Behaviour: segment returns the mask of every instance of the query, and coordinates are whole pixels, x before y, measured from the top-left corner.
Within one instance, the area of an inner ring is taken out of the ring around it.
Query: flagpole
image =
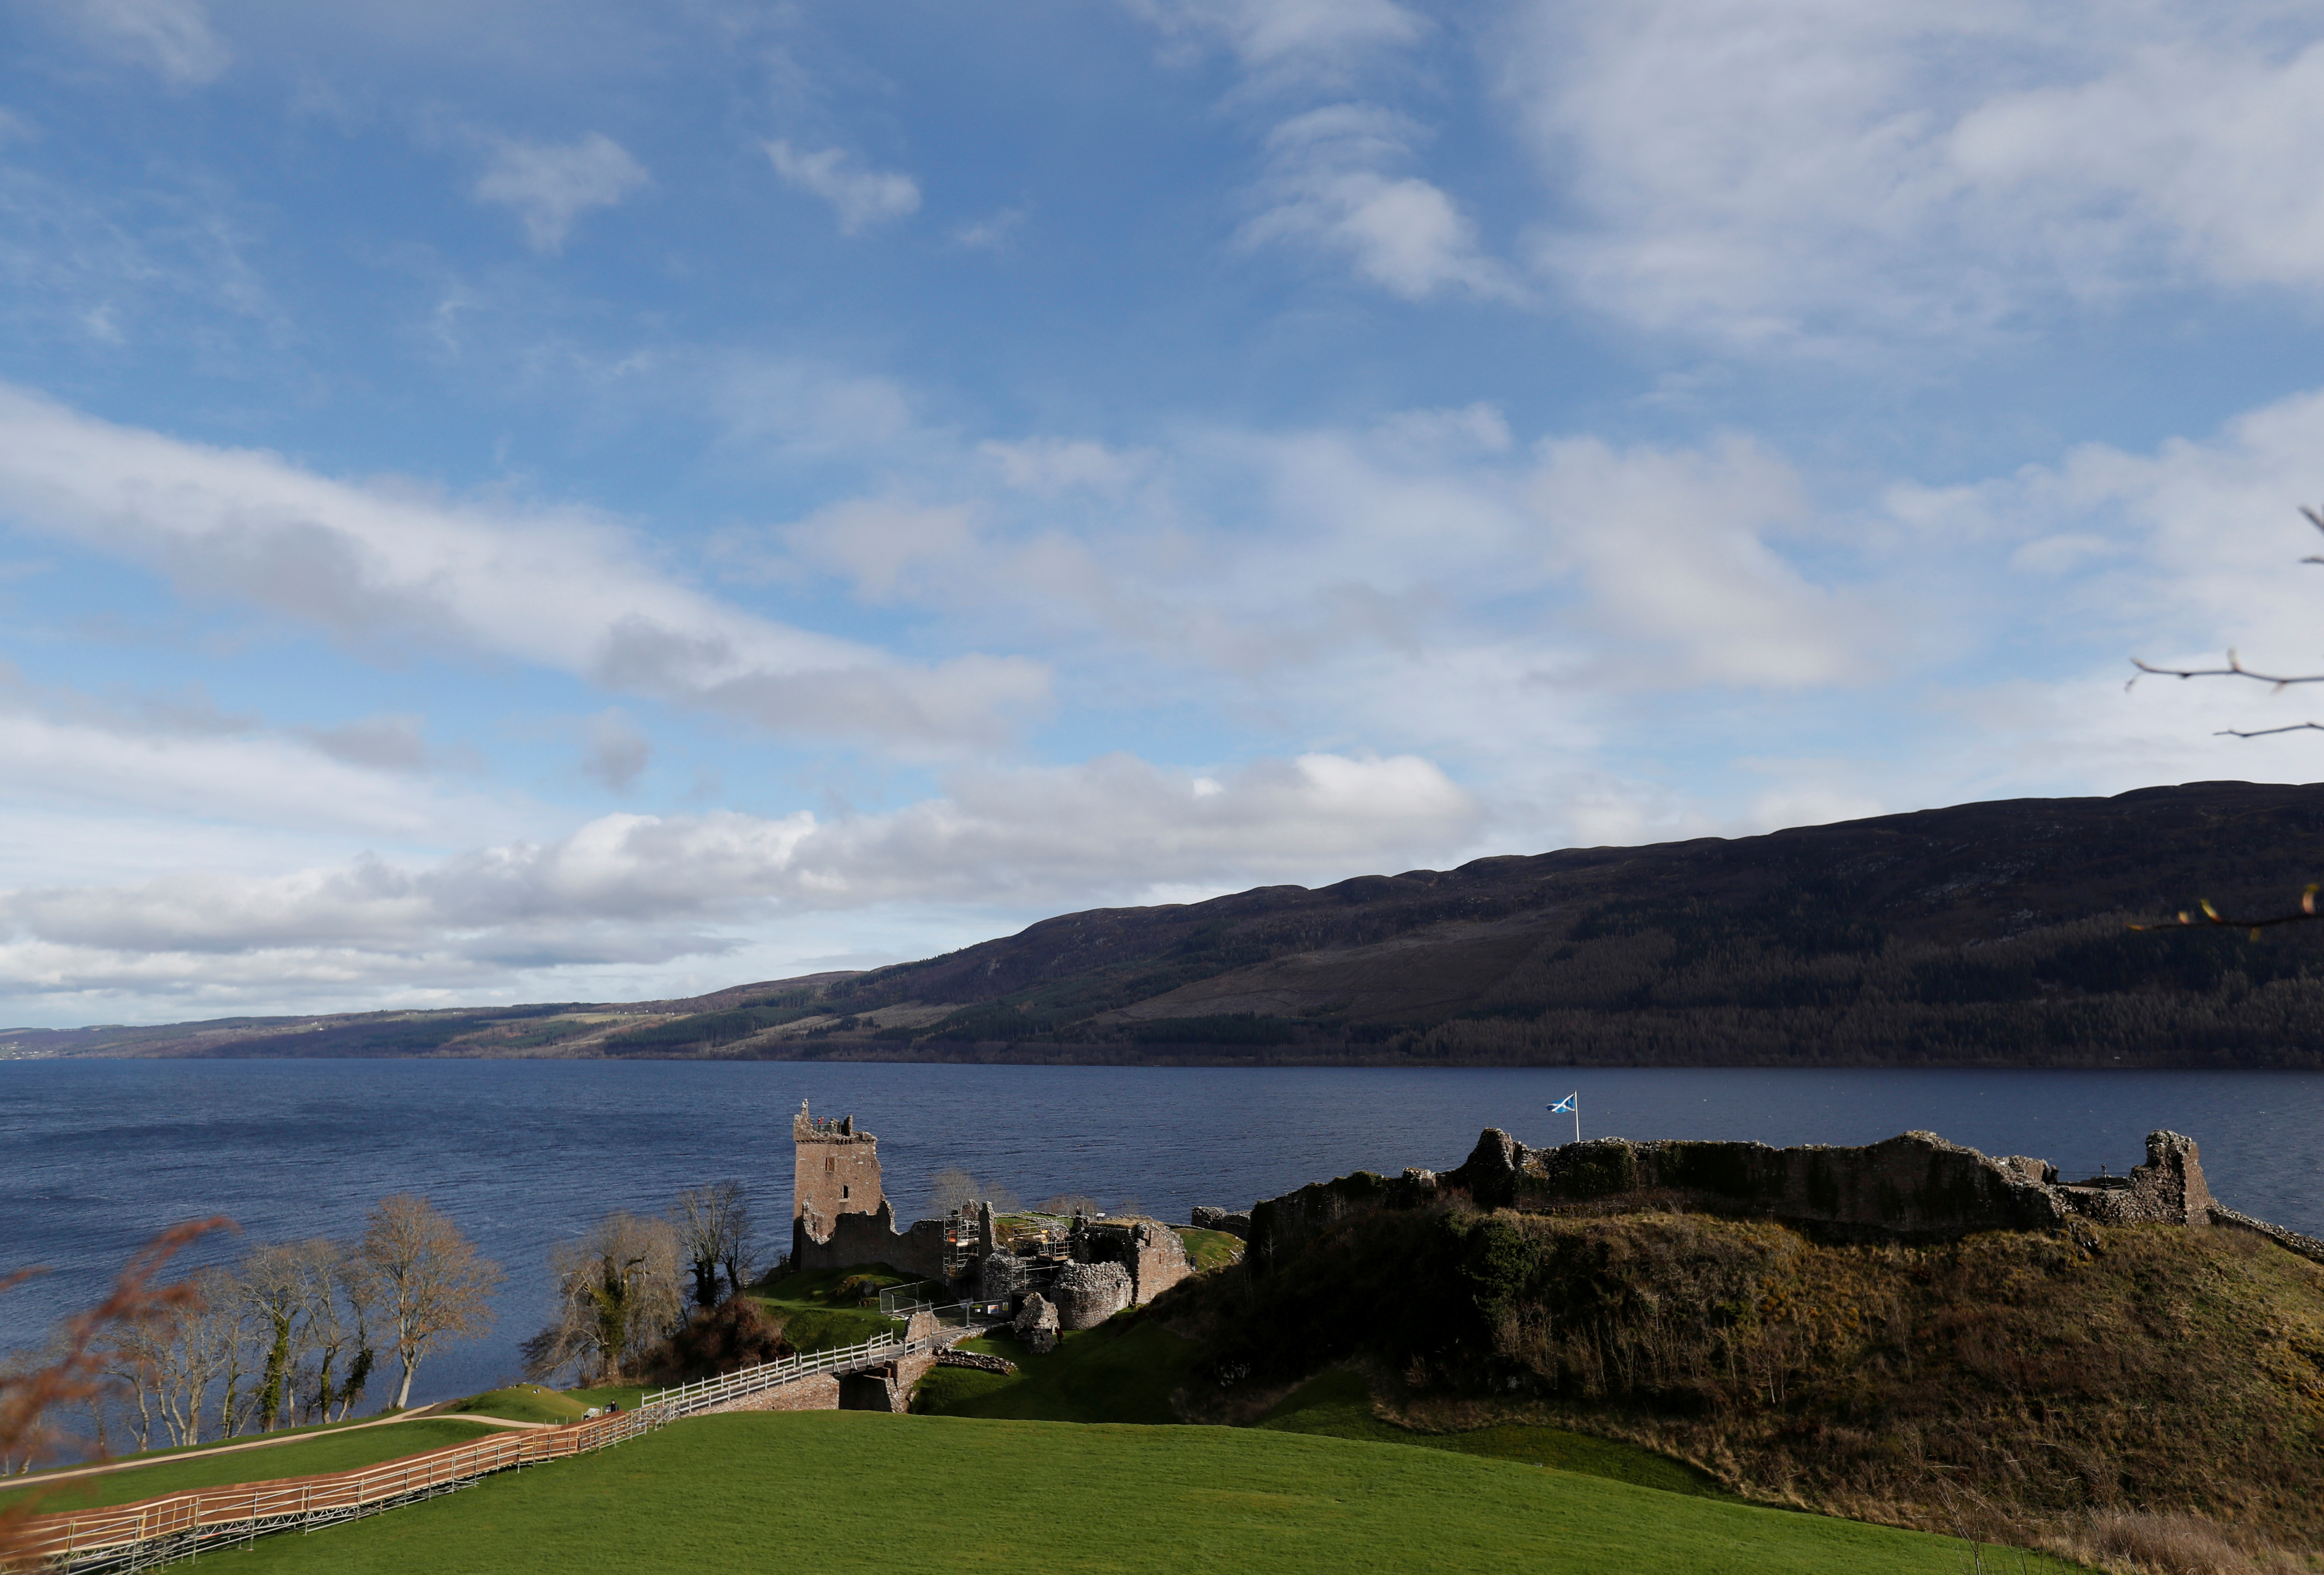
[[[1577,1145],[1582,1139],[1582,1131],[1579,1107],[1578,1090],[1573,1097],[1575,1128],[1575,1141]]]

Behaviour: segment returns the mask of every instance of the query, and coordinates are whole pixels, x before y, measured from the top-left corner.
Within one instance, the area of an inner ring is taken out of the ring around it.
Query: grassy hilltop
[[[1583,1430],[1695,1462],[1744,1496],[1905,1525],[1986,1524],[2013,1540],[2071,1539],[2098,1518],[2190,1516],[2258,1545],[2324,1546],[2324,1269],[2256,1236],[2227,1229],[2080,1225],[2061,1235],[1990,1230],[1938,1246],[1825,1246],[1772,1221],[1665,1212],[1548,1215],[1434,1209],[1345,1218],[1271,1273],[1206,1276],[1166,1304],[1175,1326],[1204,1347],[1186,1395],[1203,1415],[1247,1418],[1323,1366],[1370,1375],[1378,1419],[1458,1437],[1514,1424]]]
[[[2324,864],[2324,787],[2206,783],[2091,798],[1978,804],[1737,838],[1483,859],[1452,870],[1361,877],[1316,890],[1272,886],[1196,904],[1072,913],[941,957],[876,970],[744,985],[688,1000],[530,1006],[0,1034],[0,1055],[93,1055],[741,1057],[1116,1063],[2324,1066],[2324,961],[2310,934],[2194,930],[2132,935],[2125,921],[2162,919],[2208,897],[2229,910],[2281,908]]]

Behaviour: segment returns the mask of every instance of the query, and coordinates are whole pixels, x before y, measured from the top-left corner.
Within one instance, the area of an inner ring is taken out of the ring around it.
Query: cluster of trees
[[[138,1451],[350,1416],[389,1362],[401,1368],[392,1405],[407,1405],[414,1374],[425,1358],[445,1343],[485,1333],[493,1320],[490,1299],[503,1275],[447,1218],[421,1197],[398,1193],[378,1202],[356,1240],[312,1239],[254,1245],[236,1263],[201,1269],[109,1322],[95,1343],[70,1328],[60,1331],[47,1349],[20,1354],[9,1363],[18,1385],[57,1366],[65,1345],[78,1340],[88,1376],[69,1399],[102,1453],[123,1439]]]
[[[570,1373],[586,1382],[612,1383],[648,1364],[688,1323],[689,1309],[705,1312],[737,1299],[754,1278],[755,1236],[745,1187],[731,1179],[682,1191],[664,1217],[615,1210],[576,1238],[553,1246],[548,1260],[555,1290],[551,1320],[521,1348],[528,1377],[546,1382]]]

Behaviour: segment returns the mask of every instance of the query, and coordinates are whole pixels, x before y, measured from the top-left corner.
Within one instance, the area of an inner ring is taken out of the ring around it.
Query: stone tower
[[[796,1156],[794,1190],[794,1263],[807,1262],[807,1243],[829,1243],[839,1215],[879,1213],[885,1202],[875,1136],[855,1129],[852,1116],[836,1119],[814,1118],[805,1100],[792,1124]]]

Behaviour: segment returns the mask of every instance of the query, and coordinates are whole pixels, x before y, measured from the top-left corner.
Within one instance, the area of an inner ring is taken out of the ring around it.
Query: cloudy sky
[[[634,998],[929,954],[1071,907],[1164,901],[1565,846],[1733,834],[2001,796],[2110,793],[2162,781],[2316,778],[2324,734],[2220,740],[2215,731],[2324,718],[2324,692],[2126,679],[2130,656],[2324,668],[2324,572],[2297,507],[2324,500],[2324,5],[1835,0],[895,0],[878,5],[737,0],[26,0],[0,10],[0,1025],[58,1025],[409,1004]]]

